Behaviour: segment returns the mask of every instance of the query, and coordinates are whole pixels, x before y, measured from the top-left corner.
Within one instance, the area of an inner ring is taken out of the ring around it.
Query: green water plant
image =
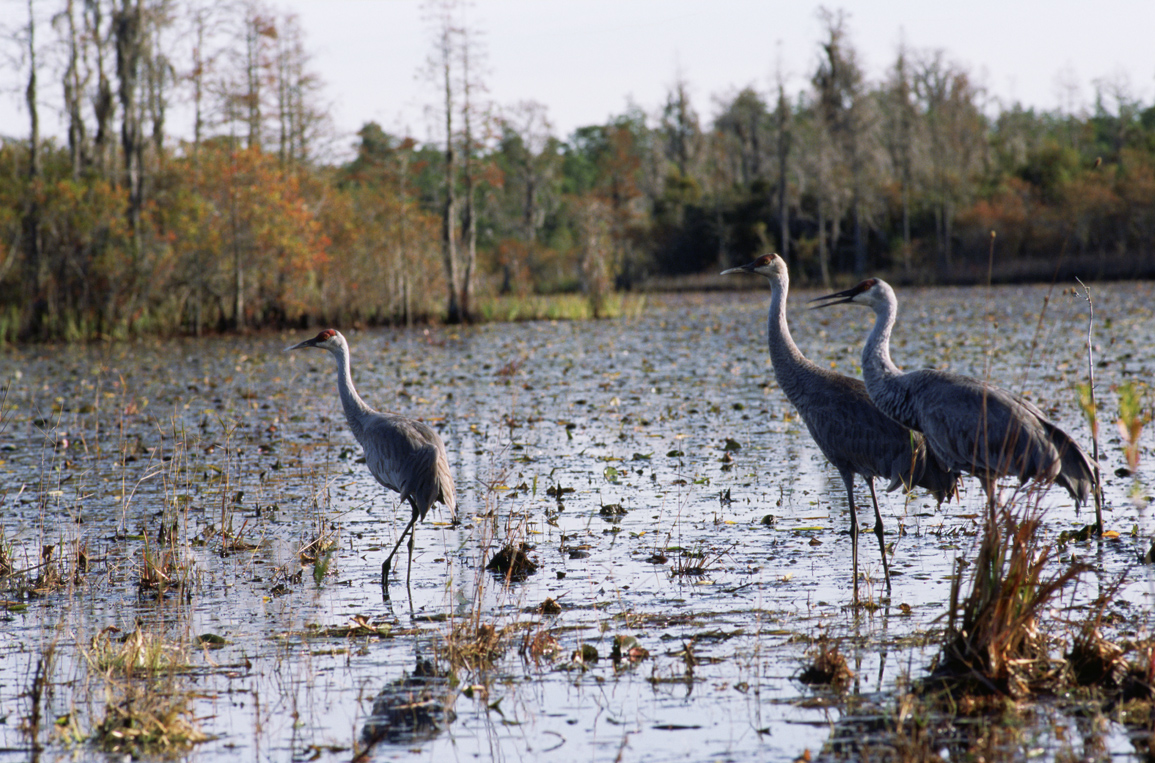
[[[1152,419],[1151,409],[1144,409],[1141,391],[1133,381],[1129,380],[1116,387],[1119,409],[1119,416],[1116,423],[1124,444],[1124,454],[1129,469],[1133,475],[1138,471],[1140,459],[1140,437],[1143,429]]]

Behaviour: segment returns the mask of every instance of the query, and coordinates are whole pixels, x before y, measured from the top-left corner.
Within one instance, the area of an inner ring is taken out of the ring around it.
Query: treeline
[[[953,282],[984,278],[1125,277],[1155,275],[1155,106],[1141,104],[1120,80],[1098,82],[1093,108],[1040,113],[1017,106],[995,110],[965,69],[938,51],[900,49],[882,81],[868,81],[857,60],[844,14],[820,10],[825,29],[805,89],[790,97],[785,83],[715,97],[716,115],[704,121],[680,79],[654,114],[635,107],[602,125],[584,126],[562,140],[552,128],[544,107],[530,100],[504,109],[484,101],[483,52],[455,0],[430,4],[432,61],[426,73],[436,138],[423,142],[367,124],[358,133],[355,159],[335,164],[322,84],[313,72],[298,22],[256,2],[225,5],[167,0],[61,0],[30,4],[16,37],[30,130],[0,143],[0,340],[116,336],[140,332],[190,332],[327,321],[471,320],[494,295],[583,291],[596,311],[611,289],[647,288],[655,279],[713,272],[772,248],[787,256],[799,280],[829,282],[838,275],[885,272],[898,281]],[[59,93],[68,139],[41,139],[41,91]],[[192,121],[180,142],[169,137],[174,102]]]

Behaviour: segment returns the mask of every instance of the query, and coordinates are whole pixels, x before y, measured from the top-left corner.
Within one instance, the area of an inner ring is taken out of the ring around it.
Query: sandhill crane
[[[377,481],[385,487],[400,494],[401,504],[408,500],[412,509],[411,519],[383,564],[381,582],[386,598],[391,563],[404,537],[409,534],[407,575],[406,582],[408,588],[414,544],[415,523],[424,518],[435,501],[445,504],[455,522],[455,485],[449,467],[446,449],[440,436],[426,424],[397,414],[376,411],[368,406],[358,394],[351,380],[349,347],[345,337],[336,330],[326,329],[314,337],[286,349],[291,350],[312,347],[328,350],[336,360],[337,384],[346,420],[353,434],[364,450],[366,464]]]
[[[890,285],[879,279],[867,279],[851,289],[815,299],[819,308],[842,303],[862,304],[872,308],[877,318],[861,354],[866,388],[876,406],[900,424],[923,433],[931,450],[947,468],[971,473],[980,478],[987,496],[992,530],[997,500],[997,479],[1013,474],[1023,483],[1031,479],[1043,482],[1059,482],[1079,505],[1086,500],[1095,484],[1095,470],[1088,456],[1068,434],[1052,423],[1036,405],[993,384],[960,375],[928,368],[904,373],[893,364],[888,345],[897,314],[897,299]]]
[[[745,265],[725,270],[723,274],[742,272],[759,274],[767,278],[772,288],[768,322],[769,350],[777,383],[798,411],[819,448],[839,473],[846,488],[851,520],[854,601],[858,601],[858,556],[857,545],[859,530],[854,493],[854,475],[861,475],[868,485],[876,518],[874,531],[879,541],[887,590],[891,588],[881,516],[874,486],[874,477],[889,479],[888,492],[900,486],[910,489],[915,485],[928,489],[940,503],[955,492],[958,475],[945,469],[928,453],[922,436],[897,424],[878,410],[871,401],[863,382],[822,368],[805,358],[792,339],[786,320],[786,304],[789,287],[787,267],[781,257],[772,252]]]

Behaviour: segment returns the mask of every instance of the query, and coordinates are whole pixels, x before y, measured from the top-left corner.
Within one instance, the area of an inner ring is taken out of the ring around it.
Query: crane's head
[[[816,298],[810,300],[813,309],[828,307],[832,305],[847,303],[854,303],[874,307],[878,305],[885,304],[888,300],[887,292],[890,292],[889,299],[893,299],[893,292],[886,282],[876,278],[871,278],[861,282],[850,289]]]
[[[316,337],[301,342],[288,348],[287,351],[308,347],[315,347],[332,351],[339,349],[344,343],[344,338],[339,332],[333,329],[327,329],[322,331]]]
[[[782,258],[774,252],[761,256],[749,263],[722,271],[722,275],[741,272],[760,274],[770,279],[774,279],[786,274],[786,265]]]

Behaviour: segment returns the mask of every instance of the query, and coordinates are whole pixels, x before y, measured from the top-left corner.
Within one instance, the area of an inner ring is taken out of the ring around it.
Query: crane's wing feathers
[[[1001,388],[967,377],[925,368],[896,377],[895,393],[880,401],[885,411],[898,414],[897,419],[923,432],[933,451],[948,468],[983,475],[1011,474],[1025,481],[1033,478],[1060,483],[1080,502],[1087,498],[1093,479],[1093,469],[1087,456],[1072,438],[1051,422],[1041,410],[1032,403]]]
[[[959,475],[945,468],[927,450],[923,436],[910,430],[883,414],[871,400],[862,381],[823,369],[805,360],[803,365],[795,369],[791,381],[785,384],[779,379],[780,385],[802,417],[812,437],[827,458],[839,471],[846,470],[869,477],[879,477],[889,480],[888,492],[904,485],[908,489],[917,485],[930,491],[940,502],[952,495]]]
[[[441,502],[455,515],[455,488],[444,444],[436,432],[423,423],[401,416],[375,412],[364,425],[360,440],[366,454],[366,464],[371,472],[382,485],[399,493],[403,502],[409,500],[415,512],[422,520],[435,502]]]

